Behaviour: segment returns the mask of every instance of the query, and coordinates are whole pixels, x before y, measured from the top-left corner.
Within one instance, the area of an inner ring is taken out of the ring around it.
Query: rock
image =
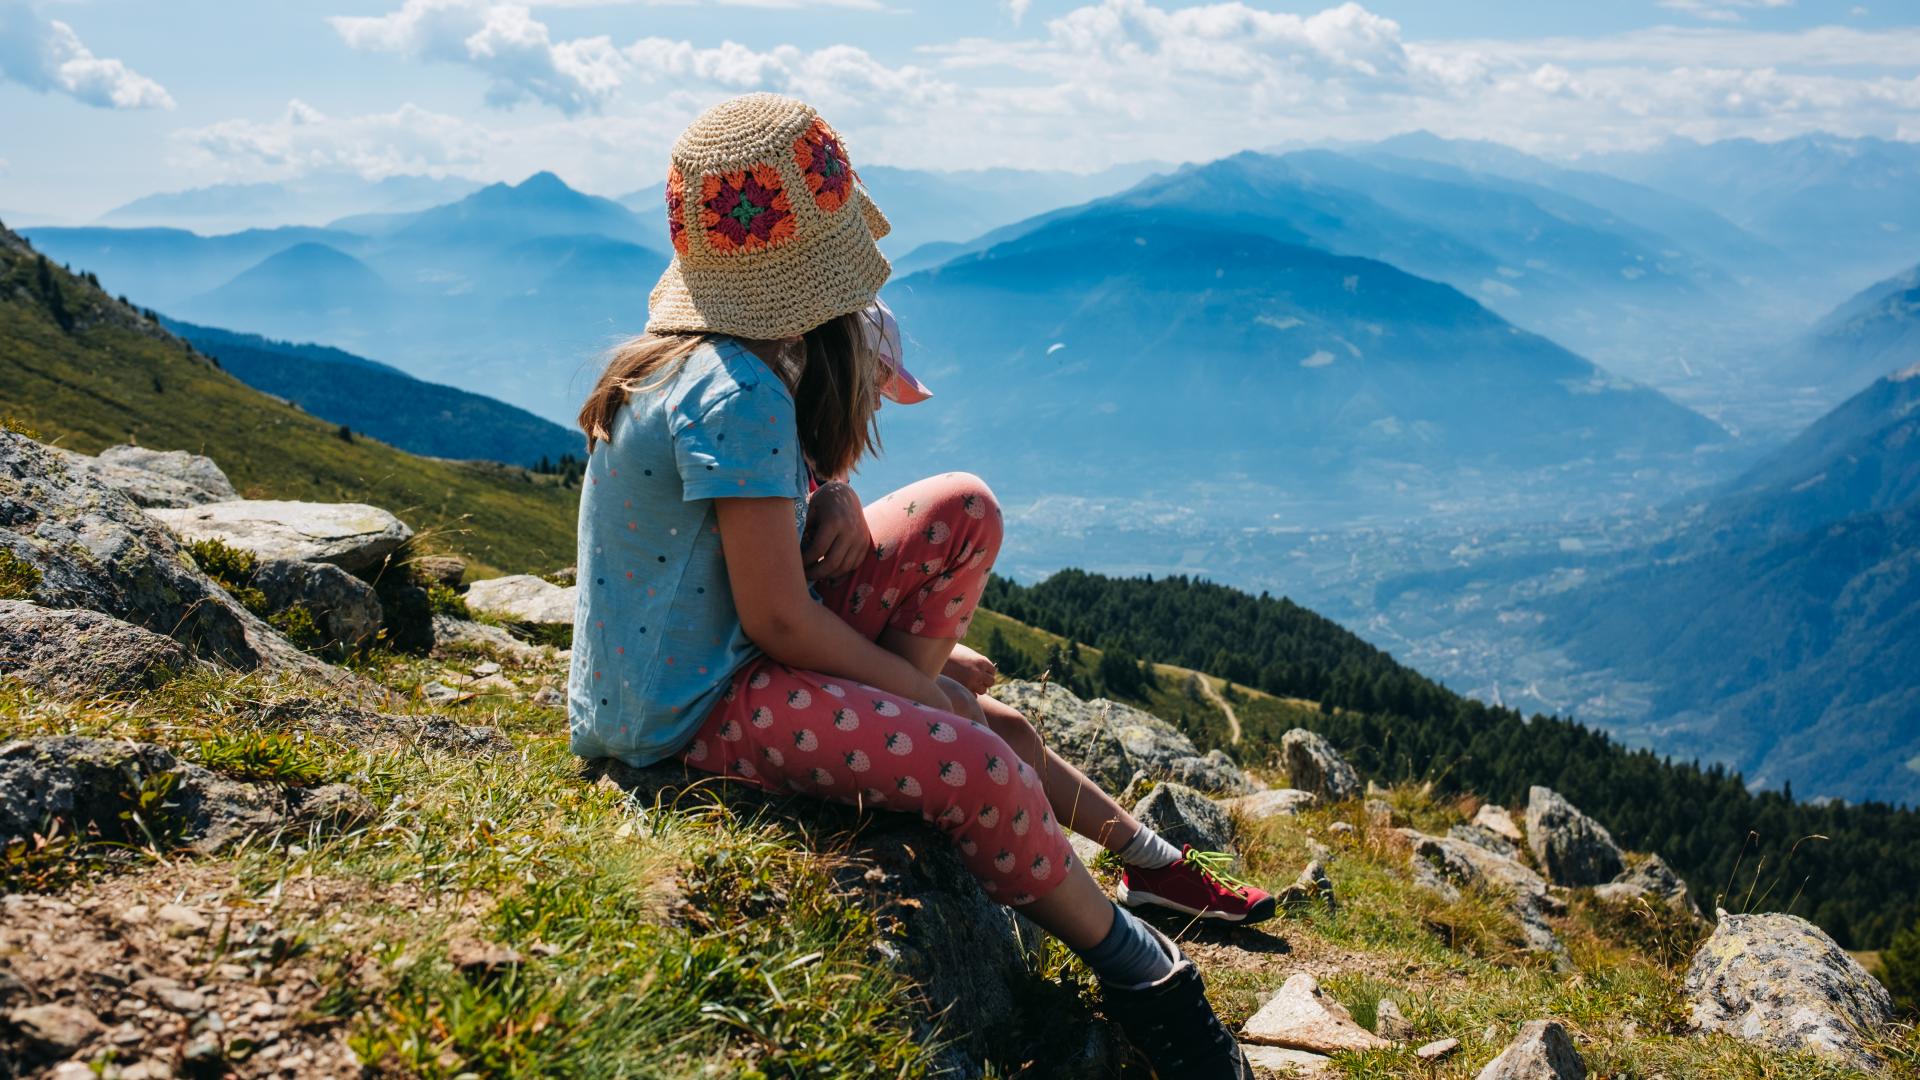
[[[1782,1051],[1809,1051],[1830,1055],[1866,1069],[1877,1063],[1862,1038],[1884,1027],[1893,1016],[1890,993],[1822,930],[1802,918],[1786,914],[1733,915],[1720,910],[1716,928],[1695,954],[1683,984],[1694,1030],[1721,1033]]]
[[[1159,784],[1132,808],[1133,817],[1157,832],[1176,848],[1188,845],[1200,850],[1217,851],[1230,850],[1233,833],[1231,820],[1219,806],[1199,792],[1178,783],[1166,782]]]
[[[1555,1020],[1535,1020],[1524,1025],[1515,1040],[1479,1073],[1477,1080],[1585,1080],[1587,1069],[1564,1027]]]
[[[85,473],[107,487],[117,491],[137,505],[144,507],[174,508],[187,507],[221,500],[233,496],[218,494],[163,474],[123,464],[116,463],[58,448],[50,448],[72,470]]]
[[[150,512],[184,540],[219,540],[254,554],[263,561],[281,559],[335,564],[348,572],[363,575],[378,569],[386,558],[413,535],[411,529],[391,513],[373,506],[355,503],[322,503],[280,500],[234,500],[180,509],[157,509]]]
[[[1449,832],[1449,836],[1481,848],[1505,859],[1518,860],[1520,856],[1520,848],[1501,834],[1473,824],[1453,825]]]
[[[1415,1033],[1413,1026],[1400,1010],[1396,1002],[1389,998],[1381,998],[1376,1004],[1376,1013],[1375,1032],[1382,1037],[1398,1042],[1403,1042],[1411,1039]]]
[[[577,566],[570,565],[555,571],[545,576],[548,581],[561,586],[569,586],[577,584]]]
[[[1393,807],[1385,799],[1369,798],[1363,802],[1363,812],[1370,827],[1380,829],[1390,828],[1393,823],[1394,814]]]
[[[1458,1039],[1450,1037],[1427,1043],[1417,1048],[1414,1052],[1416,1057],[1425,1062],[1433,1063],[1445,1060],[1458,1050],[1461,1044]]]
[[[1357,773],[1322,736],[1305,729],[1295,727],[1283,736],[1281,748],[1282,761],[1287,770],[1293,787],[1311,793],[1321,803],[1337,802],[1360,796],[1362,789]]]
[[[326,678],[340,678],[340,673],[294,647],[194,567],[168,531],[124,496],[85,472],[69,467],[49,449],[16,433],[0,430],[0,548],[37,569],[41,575],[31,598],[48,607],[89,609],[175,639],[201,658],[243,669],[295,670]]]
[[[162,924],[170,935],[176,937],[186,937],[205,932],[211,925],[210,921],[196,909],[178,903],[169,903],[162,906],[153,913],[153,917]]]
[[[1470,824],[1505,839],[1516,847],[1524,843],[1524,837],[1508,811],[1503,807],[1492,804],[1483,804],[1476,812]]]
[[[1222,804],[1229,812],[1249,821],[1257,821],[1279,816],[1295,815],[1313,805],[1314,797],[1310,793],[1291,788],[1280,788],[1257,792],[1253,794],[1223,800]]]
[[[1333,885],[1321,862],[1316,859],[1307,864],[1295,881],[1276,896],[1276,906],[1285,911],[1293,913],[1304,911],[1317,901],[1324,903],[1329,914],[1337,914],[1338,908]]]
[[[1607,830],[1551,789],[1537,785],[1530,788],[1526,830],[1528,843],[1537,863],[1554,883],[1571,886],[1594,886],[1612,881],[1625,870],[1624,857]]]
[[[164,800],[146,811],[146,826],[158,836],[178,836],[181,846],[207,854],[250,836],[313,824],[325,830],[342,827],[371,816],[371,806],[358,791],[341,784],[299,788],[237,781],[175,758],[169,750],[150,744],[72,736],[52,736],[13,740],[0,746],[0,842],[26,838],[45,829],[49,820],[61,821],[68,836],[97,831],[102,839],[147,842],[145,834],[130,834],[126,812],[137,793],[166,783]]]
[[[565,696],[556,688],[549,685],[542,685],[532,696],[530,700],[533,704],[543,707],[558,707],[564,704]]]
[[[56,1064],[48,1075],[51,1080],[97,1080],[97,1075],[90,1066],[84,1063],[76,1061],[67,1061]]]
[[[71,698],[90,698],[123,692],[152,689],[198,664],[184,647],[172,639],[97,612],[74,609],[53,609],[22,601],[0,600],[0,670],[52,695]]]
[[[920,991],[901,1003],[925,1042],[940,1044],[928,1075],[961,1078],[982,1077],[985,1061],[1005,1055],[1007,1034],[1031,1013],[1033,994],[1053,991],[1035,962],[1045,936],[1031,923],[992,901],[967,871],[951,841],[913,815],[879,813],[865,817],[821,803],[794,804],[739,785],[717,785],[703,774],[690,774],[677,764],[634,769],[608,759],[585,765],[587,779],[619,786],[644,805],[685,805],[697,799],[723,798],[749,811],[771,815],[801,814],[809,831],[831,847],[834,879],[845,900],[874,915],[883,929],[872,946],[874,959],[910,979]],[[1048,1056],[1029,1065],[1033,1076],[1110,1076],[1114,1066],[1097,1058],[1111,1047],[1111,1040],[1080,1041],[1056,1036],[1035,1050]],[[836,824],[856,832],[836,834]]]
[[[1458,898],[1460,888],[1490,891],[1506,897],[1529,949],[1554,956],[1557,966],[1570,967],[1570,960],[1548,921],[1548,916],[1563,912],[1564,904],[1550,893],[1546,880],[1526,865],[1455,837],[1432,837],[1410,829],[1400,829],[1412,848],[1412,864],[1415,881],[1450,898]]]
[[[104,1031],[104,1024],[91,1012],[73,1004],[51,1003],[13,1009],[7,1016],[8,1023],[21,1040],[43,1057],[61,1057],[74,1053]]]
[[[471,977],[492,976],[523,965],[525,961],[524,955],[509,947],[495,943],[470,940],[452,942],[448,950],[448,960],[463,974]]]
[[[1698,918],[1702,915],[1686,883],[1657,854],[1647,856],[1640,864],[1629,869],[1612,882],[1594,888],[1596,897],[1618,903],[1649,897],[1664,902]]]
[[[356,647],[372,639],[385,621],[384,610],[372,586],[333,564],[276,558],[258,563],[251,583],[267,597],[271,612],[278,613],[298,605],[308,609],[328,643]]]
[[[410,566],[416,577],[422,581],[443,585],[450,588],[458,588],[464,578],[467,568],[466,562],[458,556],[446,555],[420,555],[411,560]]]
[[[1202,791],[1232,796],[1250,794],[1256,788],[1227,754],[1216,750],[1202,755],[1192,741],[1171,724],[1138,708],[1105,699],[1083,700],[1057,684],[1010,680],[993,687],[991,695],[1021,711],[1038,728],[1050,746],[1109,792],[1123,792],[1138,772],[1151,780],[1176,782]]]
[[[436,679],[420,685],[419,691],[423,698],[431,704],[442,705],[450,703],[460,698],[461,692]]]
[[[1333,834],[1341,836],[1350,836],[1356,833],[1357,829],[1353,824],[1343,821],[1338,821],[1331,823],[1328,827],[1328,831]]]
[[[1241,1048],[1246,1061],[1256,1069],[1268,1070],[1282,1077],[1297,1078],[1329,1077],[1336,1075],[1332,1060],[1325,1056],[1304,1051],[1263,1045],[1243,1043]]]
[[[1067,830],[1066,836],[1075,856],[1085,867],[1092,868],[1098,858],[1107,850],[1096,841]]]
[[[1299,972],[1290,977],[1272,999],[1266,1002],[1246,1023],[1241,1034],[1243,1041],[1325,1054],[1347,1051],[1390,1048],[1395,1044],[1359,1026],[1344,1007],[1324,995],[1311,973]]]
[[[560,587],[533,575],[512,575],[473,582],[468,588],[465,599],[470,610],[516,622],[537,625],[571,625],[574,618],[577,586]]]
[[[431,626],[436,648],[445,651],[455,647],[464,647],[489,652],[523,664],[540,662],[553,656],[554,650],[547,646],[528,644],[499,627],[446,615],[435,615]]]
[[[492,661],[486,661],[476,665],[470,669],[470,674],[479,678],[486,678],[500,675],[503,669],[499,663]]]
[[[204,491],[218,499],[229,500],[238,498],[238,494],[226,474],[209,458],[182,450],[158,451],[134,445],[117,445],[103,450],[98,456],[99,460],[118,466],[134,468],[171,478]]]

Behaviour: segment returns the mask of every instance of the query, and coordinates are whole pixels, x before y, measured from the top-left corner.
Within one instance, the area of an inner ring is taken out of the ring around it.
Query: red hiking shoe
[[[1180,860],[1159,870],[1125,866],[1117,893],[1118,902],[1129,907],[1155,905],[1204,919],[1249,924],[1271,918],[1277,905],[1273,895],[1226,873],[1234,857],[1224,852],[1199,851],[1187,845]]]

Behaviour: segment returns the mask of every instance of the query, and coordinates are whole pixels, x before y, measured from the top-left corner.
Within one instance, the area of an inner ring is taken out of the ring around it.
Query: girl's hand
[[[997,677],[997,669],[991,659],[963,644],[956,644],[943,669],[943,674],[965,687],[974,694],[984,694],[992,687]]]
[[[807,580],[812,581],[842,577],[856,569],[872,545],[871,535],[860,501],[851,487],[843,482],[835,481],[820,486],[810,498],[806,532],[802,539],[803,561]]]
[[[986,722],[982,708],[975,693],[955,679],[942,674],[936,681],[950,703],[948,710],[959,716],[982,723]]]

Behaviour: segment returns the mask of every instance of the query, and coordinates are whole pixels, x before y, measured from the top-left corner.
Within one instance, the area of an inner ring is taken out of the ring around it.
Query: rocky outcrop
[[[1246,1021],[1240,1036],[1243,1041],[1322,1054],[1392,1048],[1395,1044],[1361,1027],[1344,1007],[1323,993],[1311,973],[1299,972],[1290,977],[1276,994]]]
[[[1571,963],[1547,919],[1564,912],[1566,906],[1550,892],[1547,882],[1535,871],[1514,859],[1501,856],[1478,845],[1452,837],[1433,837],[1408,828],[1399,831],[1411,846],[1414,881],[1450,898],[1458,898],[1460,889],[1488,891],[1505,897],[1520,927],[1528,949],[1553,956],[1560,965]]]
[[[1583,1080],[1587,1075],[1586,1066],[1566,1030],[1558,1021],[1536,1020],[1524,1025],[1515,1040],[1478,1074],[1477,1080]]]
[[[1049,745],[1110,793],[1125,791],[1137,774],[1154,781],[1170,781],[1210,793],[1231,796],[1253,793],[1254,785],[1232,759],[1218,749],[1202,755],[1192,741],[1171,724],[1138,708],[1105,699],[1084,701],[1059,685],[1025,681],[1008,681],[990,690],[993,697],[1020,710],[1042,733]]]
[[[465,649],[494,654],[518,663],[535,663],[552,654],[552,648],[525,643],[499,627],[446,615],[437,615],[433,617],[432,628],[436,648],[443,650]]]
[[[169,751],[156,745],[74,736],[56,736],[15,740],[0,746],[0,840],[10,841],[48,833],[51,823],[59,821],[61,835],[96,833],[104,839],[148,844],[159,838],[177,840],[179,845],[206,854],[246,838],[314,824],[332,828],[370,817],[370,803],[352,787],[336,784],[302,788],[237,781],[179,760]],[[129,834],[135,808],[143,831]],[[142,797],[159,797],[142,809]]]
[[[1267,790],[1223,800],[1222,804],[1229,812],[1249,821],[1258,821],[1274,817],[1295,815],[1312,806],[1315,800],[1312,794],[1292,788],[1280,788]]]
[[[366,643],[380,630],[386,615],[373,586],[331,563],[278,559],[259,562],[250,583],[267,597],[270,611],[278,613],[300,606],[311,612],[326,643],[356,647]]]
[[[240,497],[223,470],[208,457],[184,451],[158,451],[134,445],[118,445],[102,450],[97,459],[115,467],[136,469],[146,473],[165,477],[188,486],[205,495],[204,502],[232,500]]]
[[[49,448],[72,470],[85,473],[122,494],[139,506],[157,508],[182,508],[232,498],[231,494],[221,495],[169,475],[57,448]]]
[[[570,626],[573,621],[578,586],[560,587],[534,575],[513,575],[472,582],[464,596],[469,610],[497,618],[538,626]]]
[[[0,670],[46,693],[62,697],[85,698],[154,688],[197,663],[184,647],[172,639],[94,611],[48,608],[22,601],[0,600]]]
[[[1691,1010],[1691,1025],[1697,1031],[1722,1033],[1781,1051],[1809,1051],[1829,1055],[1864,1068],[1877,1063],[1862,1038],[1889,1023],[1893,1009],[1889,992],[1822,930],[1805,920],[1789,914],[1732,915],[1720,910],[1716,928],[1695,954],[1682,986]]]
[[[1188,845],[1201,850],[1219,851],[1230,850],[1233,836],[1233,827],[1230,818],[1215,802],[1193,789],[1177,783],[1164,782],[1158,784],[1132,808],[1132,815],[1143,824],[1155,830],[1169,843],[1176,847]]]
[[[1322,736],[1302,728],[1294,728],[1283,736],[1281,747],[1282,762],[1288,773],[1292,787],[1309,792],[1323,804],[1359,797],[1363,790],[1357,773]]]
[[[1520,848],[1504,836],[1474,824],[1454,825],[1449,831],[1449,836],[1473,845],[1506,859],[1518,861],[1520,854]]]
[[[0,548],[40,572],[31,599],[49,607],[92,609],[177,640],[200,657],[244,669],[294,669],[325,676],[327,667],[295,648],[196,569],[167,530],[125,496],[33,440],[0,429]]]
[[[1537,785],[1530,789],[1526,820],[1527,841],[1537,863],[1553,882],[1569,886],[1595,886],[1614,881],[1626,868],[1622,853],[1606,828],[1583,813],[1552,789]]]
[[[678,804],[717,799],[756,813],[806,815],[809,833],[838,824],[858,831],[835,841],[836,880],[847,901],[874,913],[883,932],[874,944],[874,959],[906,974],[922,991],[921,999],[911,1003],[926,1040],[941,1045],[930,1075],[966,1080],[983,1076],[983,1066],[1006,1053],[1005,1036],[1035,993],[1047,993],[1047,982],[1037,974],[1044,937],[1030,922],[990,900],[967,871],[949,840],[912,816],[889,814],[822,819],[836,812],[810,800],[796,806],[742,785],[717,785],[710,779],[667,764],[637,770],[608,759],[587,764],[588,778],[623,789],[644,805]],[[1088,1030],[1090,1038],[1058,1041],[1038,1052],[1054,1056],[1025,1063],[1035,1075],[1067,1079],[1110,1075],[1113,1046],[1108,1030],[1087,1016],[1083,1021],[1056,1015],[1061,1030]]]
[[[185,541],[216,540],[252,553],[262,561],[283,560],[331,563],[351,573],[365,576],[378,569],[384,560],[412,536],[412,529],[386,510],[359,503],[321,503],[275,500],[235,500],[179,509],[156,509],[151,513]]]
[[[1516,847],[1524,843],[1523,835],[1510,814],[1504,807],[1492,804],[1484,804],[1479,807],[1470,823],[1473,826],[1500,837]]]
[[[463,581],[467,568],[466,561],[457,556],[445,555],[422,555],[414,558],[410,564],[415,577],[424,582],[443,585],[449,588],[458,588]]]
[[[1597,897],[1616,903],[1645,899],[1660,901],[1699,917],[1701,913],[1686,884],[1658,854],[1650,855],[1612,882],[1595,887],[1594,892]]]

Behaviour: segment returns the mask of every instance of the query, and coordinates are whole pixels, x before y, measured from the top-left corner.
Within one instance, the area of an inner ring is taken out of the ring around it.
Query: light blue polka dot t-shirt
[[[715,337],[695,350],[660,386],[635,391],[586,463],[578,528],[578,596],[569,690],[571,749],[583,757],[615,757],[638,767],[673,756],[689,741],[735,671],[760,655],[744,634],[731,596],[713,503],[716,498],[791,497],[794,503],[796,542],[806,516],[807,472],[797,444],[794,403],[786,386],[760,359],[733,339]]]

